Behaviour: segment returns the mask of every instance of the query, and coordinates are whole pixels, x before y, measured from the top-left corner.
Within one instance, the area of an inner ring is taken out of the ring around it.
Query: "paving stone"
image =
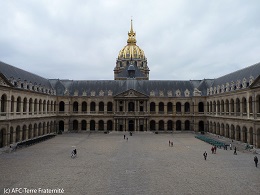
[[[211,145],[208,144],[195,138],[193,133],[160,134],[146,133],[134,133],[132,137],[127,134],[128,141],[123,139],[124,132],[112,132],[108,134],[95,133],[91,134],[85,133],[74,133],[59,135],[54,138],[26,148],[20,149],[11,153],[4,153],[0,155],[0,165],[1,169],[0,186],[0,193],[3,193],[5,188],[58,189],[56,188],[64,189],[65,194],[93,194],[97,195],[102,194],[130,194],[145,194],[149,195],[168,194],[213,194],[249,194],[258,194],[260,190],[260,168],[255,168],[253,158],[255,154],[242,152],[238,151],[238,155],[233,155],[233,151],[220,149],[217,150],[217,154],[211,154]],[[79,154],[74,160],[70,156],[71,152],[75,145]],[[204,151],[207,151],[208,157],[205,162],[203,155]],[[169,140],[173,141],[173,147],[169,147]]]

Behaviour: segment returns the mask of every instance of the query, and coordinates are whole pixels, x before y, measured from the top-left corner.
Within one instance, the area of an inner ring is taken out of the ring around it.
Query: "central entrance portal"
[[[128,125],[128,130],[130,131],[134,131],[134,120],[129,120]]]

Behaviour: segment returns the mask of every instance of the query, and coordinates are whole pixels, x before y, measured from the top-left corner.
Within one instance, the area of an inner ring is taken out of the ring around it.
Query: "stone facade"
[[[142,50],[136,45],[135,35],[132,28],[129,33],[128,44],[133,44],[120,51],[116,64],[114,81],[77,81],[53,79],[48,80],[4,63],[0,62],[0,95],[1,99],[0,110],[0,148],[7,148],[12,144],[18,143],[53,133],[66,132],[70,131],[83,132],[134,131],[146,131],[163,132],[184,131],[209,132],[260,147],[260,63],[251,66],[216,79],[181,81],[150,81],[147,61]],[[132,53],[126,49],[133,47]],[[138,47],[138,56],[135,52],[136,47]]]

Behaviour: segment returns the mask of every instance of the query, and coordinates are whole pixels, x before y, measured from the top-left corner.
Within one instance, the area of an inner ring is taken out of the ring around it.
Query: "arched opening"
[[[162,131],[164,130],[164,122],[165,121],[161,120],[159,122],[159,130]]]
[[[15,100],[13,95],[11,98],[11,114],[15,113],[14,112],[14,110]]]
[[[95,122],[96,121],[92,120],[90,122],[90,129],[91,131],[95,131]]]
[[[151,120],[150,123],[150,129],[151,131],[155,131],[156,129],[156,124],[154,120]]]
[[[224,136],[224,124],[223,123],[221,124],[220,135],[223,136]]]
[[[47,112],[46,111],[46,100],[44,100],[43,103],[43,113]]]
[[[200,113],[204,113],[204,103],[203,102],[199,102],[198,106],[198,110]]]
[[[247,143],[247,135],[248,131],[247,133],[247,128],[244,126],[242,129],[242,142]]]
[[[59,101],[59,112],[64,112],[65,110],[65,104],[62,100],[60,103]]]
[[[172,120],[168,120],[167,125],[167,129],[168,131],[172,131],[173,129],[173,121]]]
[[[22,131],[22,139],[23,141],[26,140],[27,129],[26,125],[24,125]]]
[[[247,102],[246,98],[243,97],[242,100],[242,111],[243,115],[246,115],[247,113]]]
[[[230,125],[226,124],[225,135],[225,137],[230,138],[229,126]]]
[[[91,112],[95,112],[96,110],[96,103],[95,102],[91,102],[90,106],[90,110]]]
[[[38,128],[38,136],[41,136],[42,134],[42,125],[43,124],[39,123]]]
[[[251,145],[255,144],[253,142],[253,129],[252,126],[249,130],[249,144]]]
[[[99,112],[104,112],[104,102],[99,102]]]
[[[33,105],[33,101],[31,97],[29,100],[29,114],[32,114],[33,110],[32,111]]]
[[[250,115],[253,114],[253,105],[252,96],[250,96],[249,99],[249,111]]]
[[[10,144],[14,143],[14,132],[13,127],[10,127]]]
[[[224,100],[221,100],[221,114],[223,115],[225,111],[225,105]]]
[[[161,102],[159,104],[159,113],[164,113],[164,104],[165,103]]]
[[[235,139],[235,129],[234,125],[231,125],[231,139]]]
[[[16,142],[19,142],[20,140],[20,126],[17,126],[16,129]]]
[[[217,106],[216,101],[213,101],[213,113],[216,114],[216,108]]]
[[[199,132],[204,132],[204,122],[203,121],[199,121]]]
[[[107,123],[107,129],[108,131],[112,131],[113,129],[113,124],[112,120],[108,120]]]
[[[216,134],[219,135],[220,135],[220,125],[221,124],[217,123],[216,130]]]
[[[240,100],[238,97],[236,100],[236,114],[237,116],[240,115]]]
[[[258,147],[259,149],[260,145],[260,128],[257,129],[256,140],[256,147]]]
[[[257,95],[256,98],[256,102],[255,100],[256,104],[256,110],[259,115],[260,111],[260,95]]]
[[[27,98],[24,98],[23,101],[23,114],[26,114],[27,110]]]
[[[16,109],[16,113],[19,114],[20,114],[21,110],[21,97],[18,97],[17,100]]]
[[[234,105],[234,99],[232,99],[230,100],[231,114],[234,115],[235,110],[234,109],[235,105],[234,107],[235,103]]]
[[[84,100],[82,103],[82,112],[87,112],[87,104]]]
[[[6,94],[3,94],[1,97],[1,115],[4,116],[6,115],[7,109],[7,98]]]
[[[0,148],[4,147],[6,143],[5,134],[6,136],[6,130],[5,129],[1,129],[0,132]]]
[[[182,121],[178,120],[176,122],[176,128],[177,132],[178,130],[182,130],[181,126],[181,122]]]
[[[184,105],[184,109],[185,113],[190,113],[190,103],[188,102],[187,101]]]
[[[112,112],[113,110],[113,103],[112,102],[108,102],[107,107],[107,112]]]
[[[104,121],[103,120],[99,120],[98,125],[98,130],[100,131],[104,131]]]
[[[78,130],[78,121],[77,120],[73,120],[73,130]]]
[[[152,102],[150,104],[150,112],[155,112],[155,104],[156,103]]]
[[[81,130],[86,130],[87,129],[87,125],[86,120],[82,120],[81,123]]]
[[[37,124],[34,124],[33,135],[33,137],[37,137],[38,133],[37,135]]]
[[[59,121],[59,132],[63,132],[64,130],[64,121]]]
[[[76,113],[78,112],[78,102],[76,100],[73,104],[73,112]]]
[[[220,114],[220,101],[218,99],[217,104],[217,114]]]
[[[241,135],[240,126],[237,126],[236,129],[236,140],[239,141],[241,140]]]
[[[226,115],[230,114],[229,113],[229,100],[226,100],[225,103],[226,111]]]
[[[46,126],[44,121],[43,126],[43,135],[47,134],[46,133]]]
[[[187,120],[185,122],[185,130],[190,130],[190,122],[191,121]]]
[[[32,125],[30,123],[28,130],[28,139],[31,139],[32,137]]]
[[[181,104],[182,103],[178,102],[176,104],[176,113],[180,114],[181,112]]]
[[[172,102],[168,102],[167,105],[167,113],[173,113],[173,106]]]

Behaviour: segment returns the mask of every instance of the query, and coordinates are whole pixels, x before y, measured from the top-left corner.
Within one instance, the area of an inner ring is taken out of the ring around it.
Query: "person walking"
[[[237,155],[236,148],[235,146],[234,151],[234,155]]]
[[[171,143],[170,139],[169,142],[169,148],[171,144]]]
[[[207,152],[205,151],[203,154],[205,161],[207,157]]]
[[[257,168],[258,160],[257,156],[256,155],[254,158],[255,165]]]
[[[232,144],[230,142],[229,148],[230,146],[230,150],[232,150]]]

